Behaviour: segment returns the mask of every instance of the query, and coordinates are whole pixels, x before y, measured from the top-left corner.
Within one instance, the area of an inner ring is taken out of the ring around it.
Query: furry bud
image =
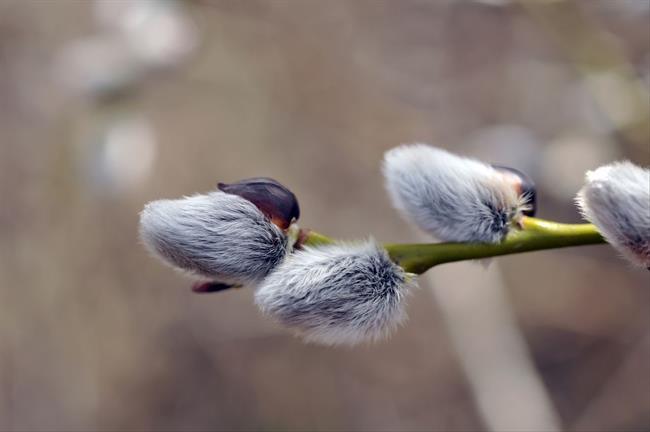
[[[146,205],[140,216],[140,236],[147,248],[155,255],[172,266],[212,280],[234,284],[255,283],[260,281],[277,265],[281,262],[287,252],[288,242],[286,235],[275,225],[251,202],[239,196],[217,191],[204,195],[197,195],[175,200],[158,200]],[[199,292],[216,291],[214,285],[195,288]]]
[[[473,159],[465,158],[425,144],[411,144],[394,148],[385,154],[383,168],[387,189],[394,206],[408,219],[425,231],[443,241],[461,242],[498,243],[505,237],[514,221],[518,220],[530,207],[530,199],[521,180],[509,168],[506,175],[503,168],[496,169],[489,165]],[[518,181],[513,181],[513,177],[517,177]]]
[[[587,172],[585,185],[577,195],[577,203],[584,217],[595,225],[608,242],[614,246],[621,254],[634,264],[650,268],[650,170],[644,169],[626,161],[609,164],[592,171]]]
[[[368,340],[376,340],[389,333],[405,318],[403,299],[408,287],[408,276],[403,269],[391,261],[386,251],[372,241],[359,244],[334,244],[314,248],[308,247],[292,254],[263,281],[255,295],[255,301],[263,312],[281,323],[294,329],[308,340],[325,344],[354,344]]]
[[[242,180],[232,184],[218,183],[219,190],[231,194],[240,196],[250,201],[254,204],[276,225],[285,230],[295,221],[299,219],[300,213],[298,201],[296,197],[290,190],[280,183],[270,178],[261,177]]]

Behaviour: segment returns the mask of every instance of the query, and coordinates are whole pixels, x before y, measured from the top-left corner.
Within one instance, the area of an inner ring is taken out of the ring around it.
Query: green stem
[[[410,273],[421,274],[437,265],[451,262],[476,259],[541,250],[604,243],[603,239],[593,224],[563,224],[525,216],[520,223],[521,228],[512,230],[502,242],[497,244],[471,243],[398,244],[385,244],[384,246],[393,260]],[[305,235],[304,244],[309,245],[320,245],[334,242],[335,241],[321,234],[310,231]]]

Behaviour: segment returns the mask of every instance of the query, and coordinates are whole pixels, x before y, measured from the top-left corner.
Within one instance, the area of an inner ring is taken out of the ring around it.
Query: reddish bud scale
[[[284,230],[288,229],[291,224],[299,218],[300,212],[298,201],[296,197],[290,190],[280,183],[273,179],[264,177],[246,179],[230,184],[222,183],[218,183],[218,189],[229,194],[237,195],[251,202],[273,223],[280,228]]]

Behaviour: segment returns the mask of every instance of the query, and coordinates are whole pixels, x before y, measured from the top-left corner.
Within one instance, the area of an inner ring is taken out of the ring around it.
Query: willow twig
[[[450,242],[422,244],[384,244],[385,248],[392,259],[410,273],[421,274],[433,267],[440,264],[466,260],[472,260],[519,253],[576,246],[606,243],[593,224],[564,224],[531,217],[523,217],[516,228],[511,231],[502,242],[496,244],[476,243],[454,243]],[[322,234],[312,231],[305,231],[300,244],[312,246],[316,246],[335,242],[335,240]]]

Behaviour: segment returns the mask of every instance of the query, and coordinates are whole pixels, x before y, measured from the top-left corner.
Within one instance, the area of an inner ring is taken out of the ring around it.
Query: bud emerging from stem
[[[255,300],[262,311],[283,324],[292,328],[308,340],[326,344],[354,344],[368,340],[376,340],[391,332],[405,317],[403,298],[407,291],[409,276],[389,258],[385,250],[371,241],[359,244],[335,244],[311,247],[293,253],[265,279],[256,293]]]
[[[218,282],[214,287],[206,285],[194,289],[200,292],[207,292],[223,288],[224,283],[233,285],[260,282],[284,257],[288,248],[287,235],[275,225],[251,202],[239,196],[216,191],[205,195],[197,195],[175,200],[158,200],[146,205],[140,216],[140,236],[148,250],[165,262],[178,269]]]
[[[626,161],[612,163],[586,173],[586,183],[577,196],[577,203],[584,217],[595,225],[608,242],[614,246],[622,255],[635,265],[650,267],[650,170],[644,169]]]
[[[383,169],[386,180],[386,186],[394,206],[408,219],[425,231],[443,241],[460,242],[499,243],[524,213],[533,211],[534,185],[517,171],[502,167],[495,168],[479,161],[454,155],[444,150],[422,144],[413,144],[398,147],[387,152],[384,159]]]

